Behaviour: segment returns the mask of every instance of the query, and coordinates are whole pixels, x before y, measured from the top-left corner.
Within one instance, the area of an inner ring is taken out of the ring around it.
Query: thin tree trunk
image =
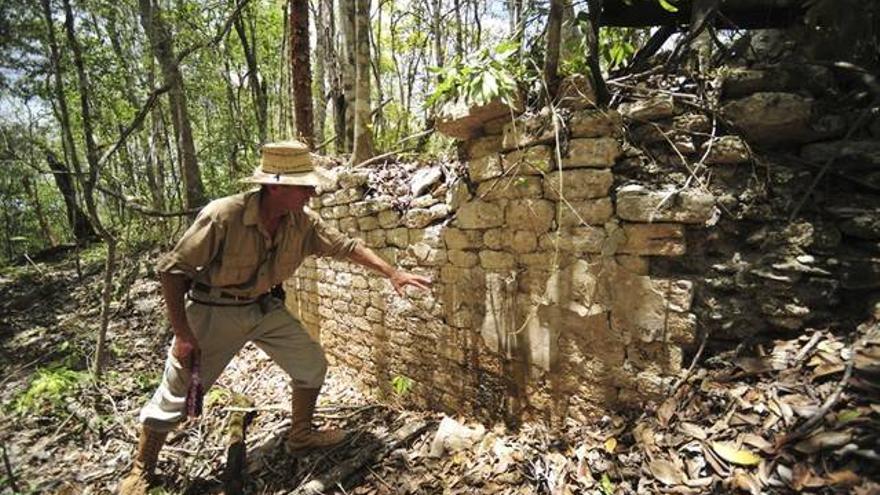
[[[27,175],[23,175],[22,178],[22,184],[25,190],[32,200],[34,208],[44,239],[47,240],[51,247],[55,247],[58,243],[57,239],[51,229],[48,221],[46,217],[39,198],[38,189]]]
[[[117,242],[115,236],[103,226],[98,215],[94,199],[94,191],[98,177],[99,158],[98,151],[94,138],[92,122],[90,87],[85,70],[79,43],[75,35],[74,18],[69,0],[63,0],[65,15],[65,27],[69,45],[77,72],[81,107],[81,115],[83,127],[83,133],[86,145],[86,154],[89,165],[89,174],[83,181],[85,199],[88,213],[92,222],[107,245],[108,251],[105,266],[103,285],[100,324],[96,346],[93,369],[96,380],[100,380],[103,364],[106,344],[106,334],[109,323],[110,307],[113,285],[113,274],[115,267],[116,246]]]
[[[463,20],[461,12],[461,0],[454,0],[454,4],[453,6],[456,22],[456,29],[455,46],[456,56],[461,60],[464,56],[464,50],[463,31],[465,28],[463,25]]]
[[[321,0],[317,0],[317,7],[315,12],[313,12],[316,37],[315,51],[314,98],[314,108],[315,112],[314,127],[315,143],[324,143],[324,132],[326,117],[326,66],[328,62],[324,22],[324,2]]]
[[[97,236],[86,214],[80,207],[76,200],[75,186],[71,176],[70,171],[64,163],[57,158],[53,152],[47,150],[46,155],[48,165],[53,175],[54,180],[61,194],[65,204],[68,222],[75,239],[78,244],[85,244]]]
[[[314,146],[314,131],[313,127],[314,119],[312,104],[312,82],[310,62],[309,23],[308,0],[290,0],[289,4],[290,48],[291,86],[296,126],[296,136],[307,144],[310,148]]]
[[[139,0],[141,21],[148,38],[154,55],[160,64],[165,84],[170,87],[169,96],[171,106],[172,124],[174,129],[185,195],[185,208],[192,210],[206,204],[206,197],[197,160],[184,83],[173,48],[170,31],[164,22],[159,6],[151,0]]]
[[[609,99],[608,91],[604,81],[599,62],[599,51],[598,44],[600,25],[601,12],[603,7],[603,0],[588,0],[589,17],[590,21],[586,34],[587,40],[587,59],[596,92],[597,102],[600,106],[608,103]]]
[[[342,41],[339,51],[341,62],[342,83],[344,98],[344,121],[345,151],[352,151],[354,139],[355,103],[355,92],[356,70],[355,53],[356,43],[355,12],[356,0],[339,0],[340,15],[338,17]]]
[[[548,20],[544,66],[543,71],[548,93],[551,100],[555,97],[559,82],[558,69],[563,11],[563,0],[550,0],[550,4]]]
[[[247,77],[253,100],[258,130],[259,143],[262,144],[266,141],[267,135],[267,91],[265,83],[261,81],[258,64],[255,44],[249,42],[245,25],[244,12],[241,15],[235,16],[233,24],[240,41],[248,70]]]
[[[371,124],[370,79],[371,81],[369,32],[370,0],[356,0],[356,36],[357,44],[356,75],[356,98],[355,102],[356,110],[354,136],[354,146],[352,156],[352,164],[358,164],[374,156],[373,139]]]

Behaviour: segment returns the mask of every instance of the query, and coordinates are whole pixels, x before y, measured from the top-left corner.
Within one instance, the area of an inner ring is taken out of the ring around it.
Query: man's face
[[[275,203],[281,205],[286,209],[290,211],[301,211],[308,201],[312,197],[316,194],[316,189],[311,186],[270,185],[266,189]]]

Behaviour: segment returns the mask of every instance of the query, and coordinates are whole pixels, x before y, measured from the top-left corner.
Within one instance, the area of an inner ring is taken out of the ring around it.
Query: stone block
[[[541,199],[524,199],[520,200],[512,200],[507,205],[505,213],[505,218],[506,224],[509,228],[517,230],[526,230],[540,233],[549,231],[552,227],[555,211],[554,204],[549,201]]]
[[[724,98],[735,98],[749,95],[758,92],[780,92],[792,87],[794,82],[789,71],[778,69],[763,70],[759,69],[742,69],[730,69],[720,79],[721,92]]]
[[[353,217],[347,217],[339,219],[339,230],[344,233],[351,235],[358,232],[358,224],[357,220]]]
[[[747,97],[729,102],[722,109],[722,114],[734,124],[750,142],[765,144],[790,143],[806,142],[824,137],[828,137],[840,134],[844,129],[845,124],[829,117],[813,120],[814,100],[795,94],[766,92],[753,94]]]
[[[622,153],[621,146],[618,140],[614,138],[583,138],[579,139],[571,139],[568,144],[568,155],[562,158],[562,169],[586,167],[605,168],[613,166]]]
[[[362,188],[358,187],[352,188],[345,188],[337,191],[322,195],[321,198],[321,203],[324,207],[342,205],[362,200],[364,194]]]
[[[376,199],[374,200],[360,201],[352,203],[347,207],[351,209],[349,212],[352,216],[359,217],[363,217],[369,215],[374,215],[382,211],[389,210],[392,206],[391,201],[386,199]]]
[[[617,215],[622,219],[635,222],[671,222],[701,224],[705,223],[713,217],[715,209],[714,195],[698,190],[687,190],[676,192],[672,190],[651,190],[639,185],[630,185],[619,188],[616,194],[617,208]]]
[[[610,111],[595,109],[578,111],[573,113],[569,122],[568,127],[571,138],[582,138],[607,136],[614,137],[621,135],[623,127],[621,115],[616,111],[612,110]]]
[[[357,218],[358,228],[362,231],[369,231],[377,229],[380,227],[377,216],[366,216]]]
[[[513,98],[513,108],[497,98],[482,105],[469,105],[463,98],[445,104],[439,109],[436,127],[439,132],[455,138],[465,140],[475,138],[482,133],[484,125],[499,119],[509,119],[510,114],[522,112],[521,98]]]
[[[403,224],[410,229],[420,229],[426,227],[433,222],[446,217],[449,212],[447,204],[436,204],[427,209],[423,208],[416,208],[408,210],[403,218]]]
[[[388,229],[396,227],[400,224],[401,216],[397,211],[391,210],[386,210],[379,212],[377,218],[381,228]]]
[[[487,122],[483,125],[483,135],[490,136],[498,136],[503,134],[503,129],[504,125],[512,121],[514,117],[508,113],[495,119],[491,120]]]
[[[503,224],[504,220],[504,213],[501,206],[493,203],[477,200],[462,204],[456,213],[456,218],[455,222],[457,226],[463,229],[481,229],[497,227]]]
[[[407,254],[413,257],[418,265],[425,266],[439,266],[447,262],[446,250],[434,248],[425,243],[420,243],[413,244],[407,248]]]
[[[553,152],[551,146],[541,145],[535,145],[512,151],[502,156],[503,167],[505,171],[508,171],[514,174],[533,175],[541,175],[553,170],[555,161]]]
[[[466,268],[476,266],[480,262],[476,253],[460,250],[450,250],[446,253],[449,260],[452,265]]]
[[[517,288],[516,277],[509,273],[487,273],[483,305],[485,309],[484,315],[480,327],[480,334],[486,346],[494,352],[501,353],[507,357],[514,357],[522,338],[518,331],[517,318]]]
[[[473,139],[463,143],[465,155],[469,160],[474,160],[493,154],[499,153],[502,149],[502,136],[486,136]]]
[[[637,101],[621,104],[619,108],[619,112],[628,119],[645,121],[652,120],[657,120],[673,116],[675,112],[674,102],[672,95],[659,95],[646,99],[641,99]]]
[[[544,250],[554,250],[558,249],[563,252],[580,253],[598,253],[602,251],[603,244],[606,238],[604,229],[596,227],[589,226],[571,228],[561,231],[550,232],[539,237],[539,247]]]
[[[624,241],[618,248],[618,253],[654,256],[678,256],[684,254],[686,250],[685,235],[684,227],[679,224],[627,224],[622,227],[623,231]]]
[[[545,197],[552,200],[559,200],[562,196],[569,201],[573,200],[595,198],[607,196],[613,180],[613,174],[608,169],[577,169],[573,170],[556,171],[547,175],[544,181],[544,189]]]
[[[398,247],[399,248],[405,248],[409,245],[408,228],[401,227],[386,231],[386,241],[389,245]]]
[[[425,194],[420,196],[415,197],[409,204],[409,208],[414,209],[427,209],[439,203],[439,199],[431,194]]]
[[[502,251],[483,250],[479,252],[480,263],[481,267],[487,270],[505,270],[513,268],[515,265],[515,259],[512,254]]]
[[[369,177],[369,171],[345,169],[339,173],[337,178],[340,188],[355,188],[367,185]]]
[[[532,252],[537,248],[537,237],[535,233],[536,232],[521,230],[514,233],[509,245],[512,252],[520,254]]]
[[[502,150],[511,150],[519,148],[524,148],[540,144],[546,144],[554,142],[556,138],[554,127],[551,116],[548,111],[540,114],[522,116],[513,121],[506,124],[503,129],[502,146]],[[562,130],[562,124],[558,127]]]
[[[595,106],[596,99],[595,90],[591,79],[583,74],[574,74],[563,79],[559,84],[556,97],[556,103],[559,107],[574,110],[579,110]]]
[[[349,215],[349,206],[345,205],[323,208],[320,211],[322,218],[329,219],[339,219]]]
[[[443,231],[443,239],[448,250],[480,249],[483,245],[483,234],[481,231],[469,230],[463,230],[455,228],[448,228]]]
[[[381,322],[383,319],[383,312],[380,310],[372,307],[366,308],[366,313],[365,318],[369,321],[375,323]]]
[[[823,165],[829,160],[834,159],[831,169],[850,171],[880,171],[880,140],[840,140],[836,141],[808,144],[801,149],[801,157],[817,165]]]
[[[640,256],[624,255],[615,256],[615,260],[620,268],[636,275],[649,275],[649,262],[648,258]]]
[[[477,197],[486,201],[494,201],[502,199],[537,198],[543,196],[543,182],[540,177],[530,176],[508,176],[501,178],[488,180],[479,184],[477,191]]]
[[[451,211],[456,211],[461,204],[471,199],[471,194],[467,185],[463,179],[459,178],[449,187],[446,193],[445,201]]]
[[[751,161],[751,153],[749,148],[745,141],[738,136],[729,135],[723,136],[711,142],[711,149],[710,146],[710,141],[706,141],[701,147],[700,154],[706,154],[705,163],[712,165],[721,165],[745,163]]]
[[[471,159],[467,162],[468,177],[475,182],[480,182],[500,176],[504,174],[504,169],[502,165],[501,155],[497,153],[493,153],[479,158]]]
[[[562,202],[557,202],[557,208],[559,208],[559,228],[587,225],[602,225],[613,215],[613,207],[609,197],[596,199],[576,201]]]

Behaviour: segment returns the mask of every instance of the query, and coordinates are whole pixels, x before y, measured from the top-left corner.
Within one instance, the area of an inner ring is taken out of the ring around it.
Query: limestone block
[[[604,168],[613,166],[622,153],[620,142],[614,138],[582,138],[578,139],[571,139],[568,144],[568,155],[562,158],[562,169],[585,167],[589,167]]]
[[[410,182],[410,189],[413,196],[418,196],[432,189],[435,185],[439,183],[443,175],[440,166],[436,165],[430,167],[419,169],[413,175]]]
[[[623,228],[624,242],[618,248],[618,253],[657,256],[678,256],[684,254],[686,250],[684,226],[677,224],[625,224]]]
[[[511,251],[519,254],[533,252],[537,246],[537,237],[536,233],[531,231],[519,230],[514,233],[509,245]]]
[[[484,250],[479,253],[481,267],[487,270],[504,270],[512,268],[515,266],[515,259],[512,254],[502,251]]]
[[[543,196],[543,182],[540,177],[528,176],[508,176],[501,178],[488,180],[479,184],[477,191],[477,197],[486,201],[494,201],[502,199],[537,198]]]
[[[619,267],[636,275],[649,275],[649,262],[648,258],[640,256],[624,255],[619,255],[614,257]]]
[[[425,227],[435,221],[446,217],[449,213],[448,206],[444,204],[437,204],[427,209],[423,208],[417,208],[411,209],[403,216],[403,224],[407,227],[413,229],[420,229]]]
[[[455,223],[459,227],[463,229],[480,229],[496,227],[502,225],[504,221],[504,214],[502,208],[496,204],[479,200],[475,200],[462,204],[457,211]]]
[[[399,248],[405,248],[409,245],[408,230],[409,229],[402,227],[386,231],[386,241],[389,245],[398,247]]]
[[[366,289],[369,287],[369,282],[365,276],[357,276],[360,280],[357,281],[353,279],[353,285],[357,287],[356,289],[349,291],[349,295],[351,298],[352,303],[365,307],[369,305],[370,292]]]
[[[339,299],[334,299],[332,305],[333,309],[339,313],[344,314],[349,311],[349,305],[346,301]],[[340,315],[335,316],[338,318]]]
[[[585,225],[602,225],[609,219],[613,213],[613,207],[610,198],[600,198],[589,200],[562,202],[557,203],[557,208],[559,208],[559,227],[569,227]]]
[[[379,212],[377,219],[379,223],[382,228],[387,229],[394,228],[400,224],[401,215],[397,211],[391,210],[386,210]]]
[[[434,196],[430,194],[426,194],[416,197],[408,204],[411,209],[418,209],[422,208],[426,209],[438,203],[439,199]]]
[[[465,155],[469,160],[474,160],[492,154],[499,153],[502,149],[502,136],[486,136],[473,139],[463,143]]]
[[[487,273],[484,300],[485,313],[480,328],[480,334],[486,346],[494,352],[498,352],[508,357],[514,357],[521,342],[522,337],[518,331],[518,327],[516,319],[517,311],[517,286],[515,274],[509,273]]]
[[[365,277],[360,275],[353,275],[351,279],[351,287],[355,289],[364,289],[368,288],[368,283]]]
[[[750,141],[765,144],[788,142],[804,142],[821,137],[823,129],[814,129],[812,119],[814,100],[796,94],[764,92],[753,94],[747,97],[729,102],[722,108],[722,112],[743,134]],[[834,130],[824,129],[829,132]]]
[[[522,174],[541,175],[553,170],[555,161],[553,152],[551,147],[546,145],[535,145],[512,151],[502,156],[503,169],[514,174]]]
[[[738,136],[730,135],[723,136],[713,141],[710,148],[710,141],[706,141],[701,147],[701,153],[707,153],[705,163],[712,165],[746,163],[751,160],[751,154],[748,146],[744,140]]]
[[[696,326],[695,315],[683,312],[682,308],[690,308],[693,297],[693,285],[690,281],[653,280],[647,276],[638,276],[625,271],[618,270],[612,273],[610,283],[614,291],[612,301],[612,321],[615,329],[642,342],[673,342],[684,343],[692,341]]]
[[[410,243],[422,242],[434,248],[440,248],[445,247],[444,234],[445,226],[441,224],[437,224],[428,227],[409,230],[409,239]]]
[[[509,244],[512,236],[510,231],[506,229],[488,229],[483,236],[483,244],[488,248],[492,250],[504,250]]]
[[[399,252],[397,248],[392,247],[388,247],[376,252],[381,257],[387,262],[392,265],[396,265],[398,261]]]
[[[366,216],[357,218],[357,222],[359,230],[364,231],[369,231],[377,229],[380,227],[377,216]]]
[[[339,226],[339,223],[337,219],[328,219],[323,223],[329,228],[338,230]]]
[[[487,122],[483,125],[483,135],[490,136],[498,136],[503,134],[503,129],[504,125],[512,121],[514,117],[509,114],[507,114],[491,120]]]
[[[339,219],[344,217],[349,214],[349,208],[346,204],[334,207],[322,208],[320,212],[322,218],[329,219]]]
[[[354,188],[345,188],[337,191],[322,195],[321,198],[321,204],[326,207],[329,206],[334,206],[352,203],[353,202],[363,200],[363,189],[359,187]]]
[[[563,79],[559,84],[556,97],[556,102],[559,107],[574,110],[579,110],[591,107],[595,105],[596,99],[595,90],[591,79],[583,74],[574,74]]]
[[[515,97],[513,108],[507,104],[496,98],[483,105],[470,105],[462,99],[448,102],[439,109],[436,127],[442,133],[458,139],[471,139],[480,135],[485,124],[498,119],[509,118],[511,112],[515,114],[522,111],[521,99]]]
[[[568,126],[571,138],[601,137],[604,136],[621,136],[623,127],[621,115],[616,111],[608,111],[596,109],[591,109],[574,112],[571,117]]]
[[[601,252],[603,243],[605,240],[605,233],[604,229],[590,226],[580,227],[570,228],[562,232],[558,231],[547,233],[539,237],[539,245],[542,250],[554,250],[558,249],[564,252],[587,253],[597,253]]]
[[[808,144],[801,149],[801,157],[820,166],[831,159],[837,160],[832,164],[832,169],[852,171],[856,170],[875,171],[880,170],[880,140],[840,140],[836,141]]]
[[[468,269],[451,266],[443,266],[440,271],[440,278],[446,285],[446,289],[452,289],[481,290],[484,288],[484,274],[482,270],[478,269]],[[472,296],[466,299],[473,304]]]
[[[371,200],[355,202],[348,205],[351,215],[357,217],[363,217],[369,215],[374,215],[377,213],[390,209],[392,205],[390,200],[380,200]]]
[[[630,364],[637,369],[641,370],[645,370],[663,375],[674,375],[680,373],[682,366],[682,354],[681,347],[662,343],[639,343],[627,346],[626,354]]]
[[[513,121],[506,124],[503,129],[502,150],[510,150],[554,142],[556,137],[554,127],[550,113],[547,111],[540,114],[526,116],[522,116]],[[562,125],[558,126],[561,130]]]
[[[507,205],[505,213],[506,224],[509,228],[519,230],[526,230],[540,233],[549,231],[551,229],[555,213],[555,208],[553,203],[549,201],[541,199],[523,199],[510,201]]]
[[[367,185],[369,177],[369,171],[345,169],[338,175],[338,181],[341,188],[355,188]]]
[[[480,249],[483,245],[483,234],[481,231],[469,230],[463,230],[455,228],[447,228],[443,233],[443,239],[448,250]]]
[[[680,153],[684,155],[692,154],[696,152],[696,148],[693,139],[690,135],[680,134],[672,137],[672,144],[675,149]]]
[[[446,263],[447,259],[446,250],[434,248],[425,243],[420,242],[410,245],[406,252],[415,259],[417,264],[424,266],[437,266]]]
[[[346,217],[339,219],[339,230],[350,235],[358,232],[358,224],[357,220],[353,217]]]
[[[445,322],[453,327],[460,328],[465,328],[469,329],[474,327],[477,323],[477,317],[475,313],[471,308],[466,307],[462,307],[445,316]]]
[[[477,265],[479,261],[477,254],[471,252],[460,250],[448,250],[447,255],[449,260],[454,266],[465,267],[472,267]]]
[[[789,72],[777,69],[773,70],[747,69],[731,69],[720,78],[721,94],[726,98],[736,98],[758,92],[776,92],[785,90],[793,86],[793,81]]]
[[[701,224],[705,223],[713,217],[715,209],[714,195],[698,190],[687,190],[676,192],[672,190],[651,190],[639,185],[628,185],[618,189],[616,194],[617,202],[617,214],[621,219],[637,222],[672,222]]]
[[[459,178],[450,186],[446,193],[445,201],[451,212],[456,211],[461,204],[471,199],[471,193],[465,181]]]
[[[504,173],[504,169],[502,165],[501,154],[494,153],[477,158],[472,158],[467,162],[468,176],[472,181],[479,182],[500,176]]]
[[[573,200],[595,198],[607,196],[613,180],[613,174],[607,169],[577,169],[573,170],[556,171],[547,175],[544,181],[544,187],[545,197],[552,200],[559,200],[562,196],[569,201]]]
[[[672,95],[658,95],[651,98],[643,99],[633,102],[621,104],[619,110],[622,115],[627,118],[633,120],[657,120],[673,116],[675,112],[674,103]]]

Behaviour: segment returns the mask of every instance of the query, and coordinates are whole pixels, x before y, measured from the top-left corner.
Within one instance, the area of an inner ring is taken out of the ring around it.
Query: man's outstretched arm
[[[175,273],[163,272],[159,275],[169,320],[176,338],[172,354],[186,366],[191,352],[199,350],[198,343],[189,325],[185,309],[185,295],[191,280],[185,275]]]
[[[399,270],[388,263],[370,249],[359,244],[349,255],[349,259],[354,262],[365,267],[376,271],[389,278],[392,284],[399,295],[404,295],[403,291],[403,287],[410,285],[422,290],[429,290],[432,282],[430,278],[423,276]]]

